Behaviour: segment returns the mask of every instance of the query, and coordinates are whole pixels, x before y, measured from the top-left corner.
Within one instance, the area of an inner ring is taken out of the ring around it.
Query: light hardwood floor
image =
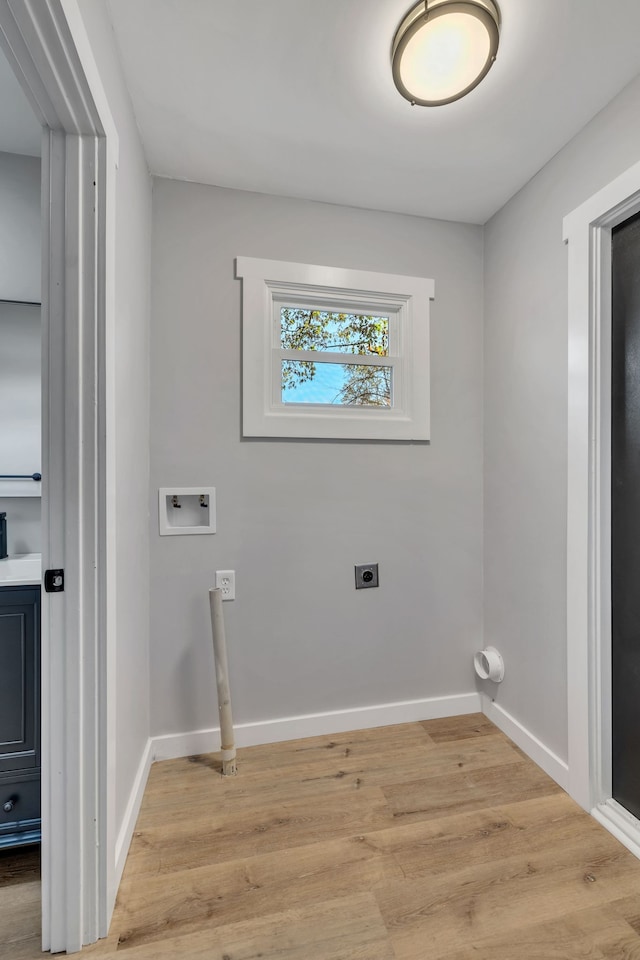
[[[238,777],[222,778],[214,755],[154,764],[124,874],[109,938],[81,954],[101,960],[169,960],[493,960],[640,960],[640,862],[583,811],[483,716],[477,715],[330,736],[240,750]],[[0,862],[0,956],[20,960],[37,959],[37,879],[13,882]]]

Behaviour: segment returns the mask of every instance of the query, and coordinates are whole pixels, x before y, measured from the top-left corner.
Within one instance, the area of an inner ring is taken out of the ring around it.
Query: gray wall
[[[0,511],[7,514],[7,529],[8,551],[9,556],[41,552],[41,502],[39,498],[14,497],[0,498]]]
[[[562,217],[640,158],[640,82],[638,78],[602,111],[486,225],[485,238],[485,638],[504,652],[507,677],[495,696],[497,701],[558,754],[566,758],[566,555],[567,251],[562,242]]]
[[[40,302],[41,296],[41,225],[40,202],[40,158],[0,152],[0,299]]]
[[[151,731],[155,735],[214,726],[217,715],[207,598],[217,568],[237,570],[237,601],[225,604],[235,718],[243,722],[472,691],[471,655],[481,641],[482,484],[482,228],[261,195],[160,179],[154,182],[152,369],[151,392]],[[237,254],[433,277],[437,288],[432,311],[432,445],[240,440],[241,283],[233,278]],[[158,486],[215,484],[218,497],[218,533],[213,536],[159,538],[157,520]],[[353,564],[372,561],[380,563],[380,589],[354,592]]]
[[[126,89],[104,0],[81,0],[79,5],[119,136],[120,147],[116,203],[116,341],[116,407],[115,422],[117,523],[116,528],[117,597],[116,648],[117,679],[116,814],[119,828],[149,732],[148,653],[149,618],[148,533],[149,439],[149,347],[151,183],[130,100]]]
[[[15,474],[31,474],[41,469],[41,312],[39,306],[12,303],[0,300],[0,473]],[[7,512],[8,554],[40,552],[40,532],[41,516],[40,497],[11,496],[12,491],[32,487],[34,494],[39,494],[40,484],[32,481],[0,481],[0,490],[8,496],[0,495],[0,512]]]
[[[40,202],[40,158],[30,157],[0,152],[0,300],[41,301],[41,225]],[[41,550],[41,507],[39,498],[6,497],[0,495],[0,512],[7,512],[9,548],[10,554],[37,552]],[[20,337],[20,343],[16,343],[17,330],[13,319],[0,322],[0,376],[3,376],[2,365],[11,362],[15,372],[16,366],[7,358],[17,349],[32,349],[32,356],[23,358],[29,368],[36,401],[40,399],[40,377],[33,381],[33,359],[39,364],[40,334],[38,330],[37,342]],[[0,445],[0,472],[17,472],[7,466],[8,408],[4,404],[0,413],[0,431],[3,441]],[[40,451],[36,461],[29,472],[40,468]],[[3,493],[12,488],[0,482]]]

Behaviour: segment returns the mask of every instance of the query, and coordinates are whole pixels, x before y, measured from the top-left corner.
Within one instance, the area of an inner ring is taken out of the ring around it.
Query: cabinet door
[[[40,765],[39,749],[40,733],[39,703],[40,699],[39,589],[31,587],[0,588],[0,776],[11,771],[35,769]]]

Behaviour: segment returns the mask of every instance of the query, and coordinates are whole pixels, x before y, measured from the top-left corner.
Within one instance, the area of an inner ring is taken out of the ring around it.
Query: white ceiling
[[[41,128],[29,103],[9,65],[4,53],[0,50],[0,152],[39,156],[41,152]]]
[[[125,72],[152,173],[164,176],[288,196],[472,222],[483,223],[640,71],[640,1],[628,0],[501,0],[502,30],[497,62],[481,85],[462,101],[438,108],[412,107],[399,96],[392,82],[389,55],[393,34],[412,0],[109,0]]]

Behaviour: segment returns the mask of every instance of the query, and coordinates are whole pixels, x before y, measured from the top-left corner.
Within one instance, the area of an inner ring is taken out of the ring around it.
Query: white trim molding
[[[566,791],[568,786],[568,764],[554,753],[521,723],[486,694],[482,694],[482,712],[507,736],[519,747],[540,767]]]
[[[115,859],[115,885],[119,886],[142,802],[151,766],[154,760],[153,741],[149,737],[142,755],[123,817],[116,844]]]
[[[0,1],[0,43],[43,128],[42,171],[43,464],[42,497],[43,567],[65,568],[65,592],[42,596],[42,949],[73,952],[107,933],[115,892],[115,781],[113,771],[115,578],[113,574],[113,466],[108,457],[112,424],[106,421],[113,398],[113,310],[114,188],[118,142],[76,0]]]
[[[567,216],[563,225],[564,240],[568,243],[568,443],[567,578],[568,731],[569,794],[589,812],[611,797],[610,580],[610,399],[611,304],[611,229],[640,210],[640,163],[636,163]]]
[[[640,821],[615,800],[609,799],[595,806],[591,812],[594,818],[600,823],[640,860]]]
[[[481,702],[479,693],[471,693],[391,703],[240,724],[234,725],[235,738],[237,747],[244,747],[333,734],[356,730],[481,712]],[[159,735],[152,738],[153,761],[214,752],[220,750],[220,738],[219,727],[178,734]]]
[[[252,437],[426,441],[430,436],[430,358],[429,321],[430,301],[434,296],[434,281],[426,278],[384,274],[343,268],[242,257],[236,257],[236,276],[242,279],[243,369],[243,436]],[[388,317],[388,350],[385,356],[281,349],[280,310],[285,307]],[[358,403],[284,402],[282,388],[282,365],[291,362],[375,366],[388,369],[391,386],[390,406]]]

